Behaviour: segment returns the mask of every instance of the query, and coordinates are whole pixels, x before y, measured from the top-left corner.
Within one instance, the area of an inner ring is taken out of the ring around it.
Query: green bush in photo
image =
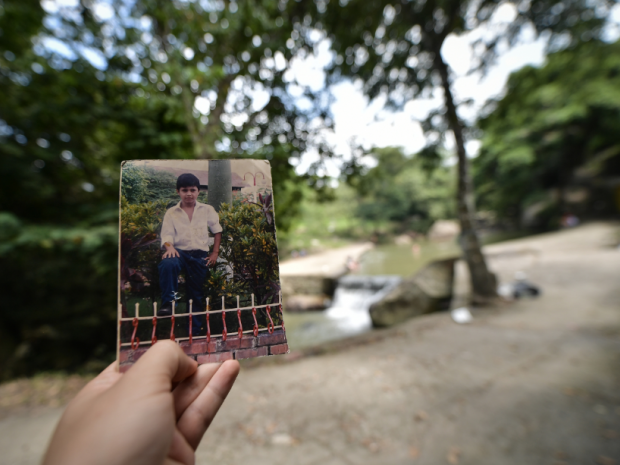
[[[232,268],[233,282],[241,285],[248,295],[254,293],[256,305],[277,302],[280,289],[279,280],[278,255],[272,205],[271,196],[261,197],[269,201],[260,204],[245,202],[234,202],[233,205],[222,204],[219,214],[223,229],[220,255]]]

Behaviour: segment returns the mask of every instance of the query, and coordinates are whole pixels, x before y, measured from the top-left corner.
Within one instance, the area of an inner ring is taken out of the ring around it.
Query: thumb
[[[123,377],[119,383],[133,390],[137,390],[143,395],[155,394],[163,392],[170,392],[173,383],[177,383],[192,375],[197,369],[196,361],[187,356],[177,344],[169,340],[156,342]]]

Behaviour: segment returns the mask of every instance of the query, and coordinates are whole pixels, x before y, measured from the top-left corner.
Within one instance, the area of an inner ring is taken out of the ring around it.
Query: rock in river
[[[382,299],[370,306],[370,315],[374,327],[388,327],[402,322],[412,317],[448,308],[451,300],[454,277],[454,268],[455,258],[432,262],[416,274],[404,280]]]

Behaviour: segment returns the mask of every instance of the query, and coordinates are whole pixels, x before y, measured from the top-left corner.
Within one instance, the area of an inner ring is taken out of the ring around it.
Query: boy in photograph
[[[197,201],[200,190],[200,182],[196,176],[190,173],[180,174],[177,180],[176,189],[180,197],[179,203],[166,211],[161,232],[161,247],[166,249],[159,265],[159,277],[161,289],[162,304],[157,316],[167,316],[172,314],[172,302],[176,300],[179,274],[183,269],[185,276],[187,300],[193,299],[192,308],[194,312],[204,311],[205,301],[203,286],[210,267],[215,265],[219,252],[222,228],[219,222],[219,216],[213,207]],[[193,316],[193,335],[203,334],[204,317]],[[214,235],[213,250],[209,254],[209,230]]]

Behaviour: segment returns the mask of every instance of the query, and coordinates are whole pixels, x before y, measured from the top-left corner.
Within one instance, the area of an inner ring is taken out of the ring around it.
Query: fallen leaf
[[[409,454],[410,458],[415,459],[419,456],[419,449],[416,447],[412,446],[409,450]]]
[[[416,421],[424,421],[428,418],[428,414],[424,411],[422,410],[418,412],[417,412],[414,418],[415,418]]]
[[[460,451],[458,448],[452,447],[449,452],[448,451],[447,458],[448,462],[452,465],[457,465],[459,462]]]

